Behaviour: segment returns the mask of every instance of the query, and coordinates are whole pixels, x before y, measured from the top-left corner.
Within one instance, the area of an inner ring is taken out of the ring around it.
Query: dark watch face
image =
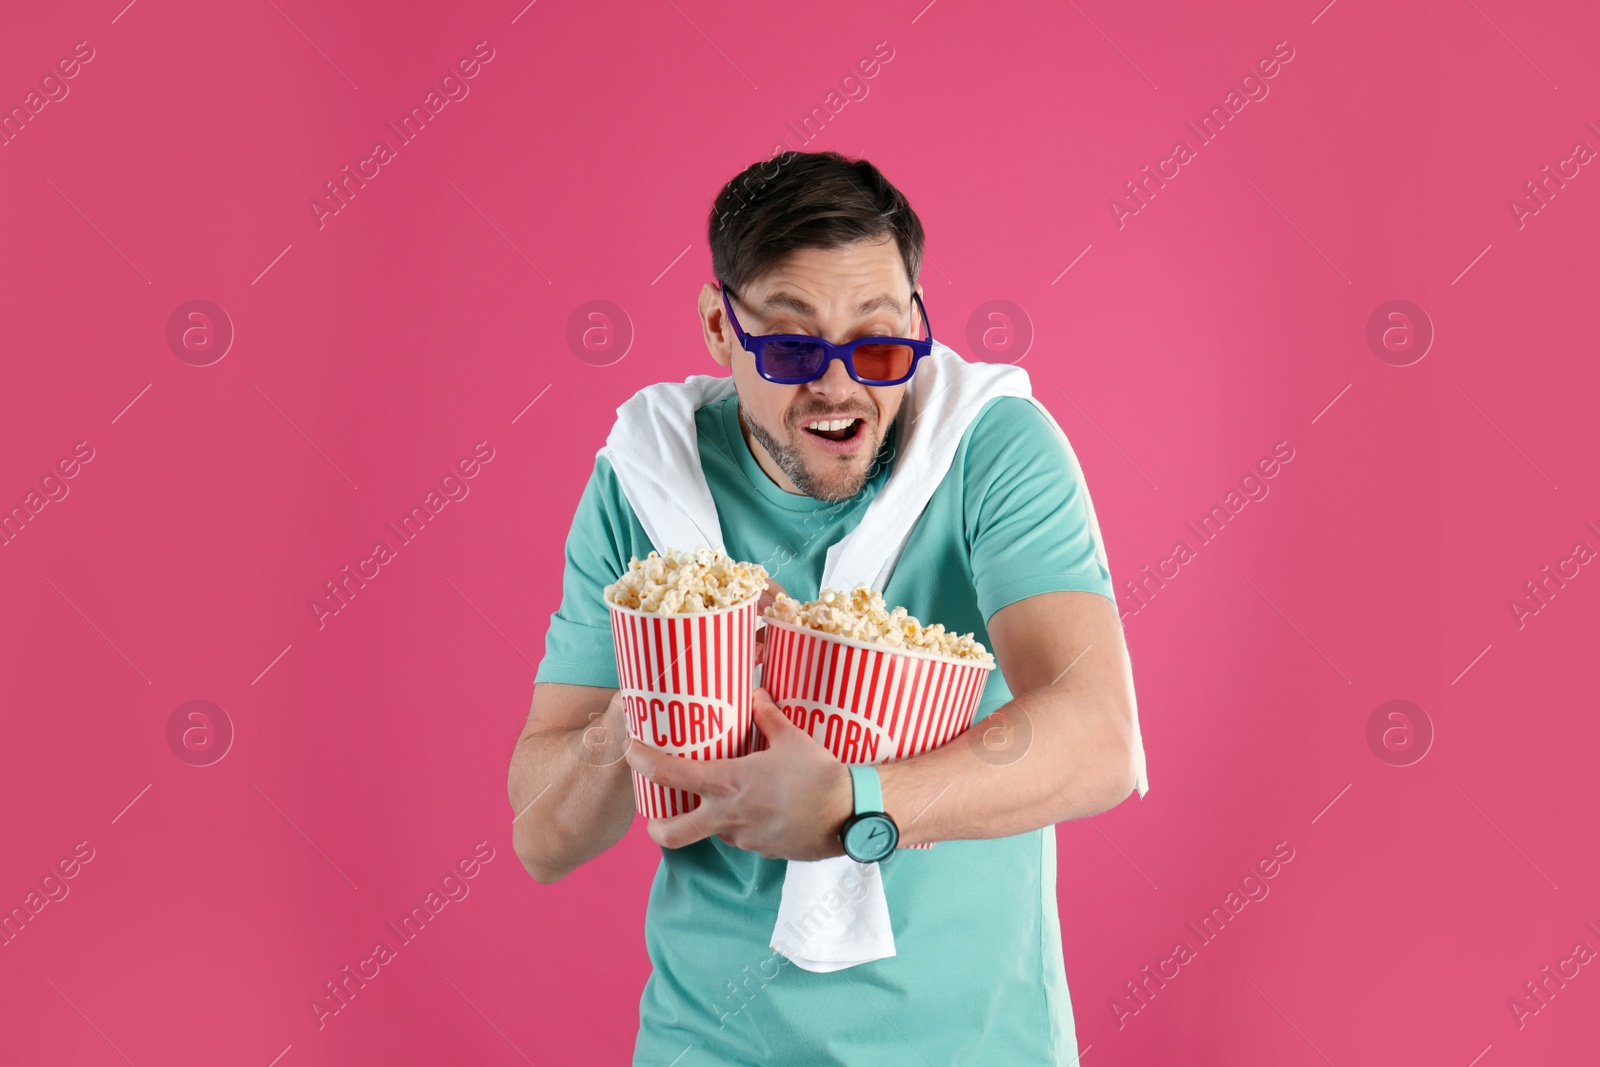
[[[880,813],[872,813],[855,818],[844,832],[843,844],[848,855],[859,862],[875,862],[886,858],[895,850],[898,840],[898,829],[890,818]]]

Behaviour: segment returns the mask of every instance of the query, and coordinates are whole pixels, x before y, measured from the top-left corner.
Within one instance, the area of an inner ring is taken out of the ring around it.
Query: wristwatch
[[[839,835],[844,851],[851,859],[864,863],[877,862],[889,857],[897,847],[899,832],[893,818],[883,811],[881,784],[877,768],[869,763],[848,766],[851,775],[855,813],[845,821]]]

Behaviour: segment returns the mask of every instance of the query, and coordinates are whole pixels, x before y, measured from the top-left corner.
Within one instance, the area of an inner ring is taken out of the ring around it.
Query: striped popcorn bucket
[[[907,758],[944,745],[972,724],[991,665],[927,652],[898,649],[832,635],[767,618],[764,685],[784,714],[846,764],[887,762]],[[767,748],[764,735],[756,748]],[[904,847],[931,848],[931,843]]]
[[[705,760],[737,757],[753,751],[757,735],[752,714],[753,667],[758,598],[753,597],[741,605],[712,611],[660,614],[609,605],[619,679],[631,737],[682,758]],[[661,786],[633,772],[637,811],[648,817],[668,817],[698,808],[700,795]]]

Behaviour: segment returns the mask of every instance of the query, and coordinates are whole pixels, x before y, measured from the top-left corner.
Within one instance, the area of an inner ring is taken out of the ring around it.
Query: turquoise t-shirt
[[[899,850],[880,866],[896,942],[896,956],[828,973],[807,972],[770,948],[786,865],[712,838],[664,852],[649,894],[644,940],[654,969],[643,990],[635,1067],[777,1067],[826,1063],[880,1067],[1073,1065],[1077,1052],[1056,903],[1056,836],[1050,827],[997,839],[939,841],[932,850]],[[952,465],[915,527],[884,591],[886,602],[990,644],[986,623],[995,611],[1020,599],[1050,591],[1085,590],[1115,599],[1099,533],[1077,459],[1043,414],[1023,397],[993,398],[968,427]],[[700,408],[696,415],[701,460],[730,556],[761,564],[796,598],[816,597],[827,549],[851,529],[892,472],[898,426],[890,430],[886,460],[854,499],[835,503],[785,492],[759,467],[738,426],[736,396]],[[654,548],[628,503],[608,462],[598,457],[567,538],[563,601],[552,619],[536,681],[617,687],[613,640],[601,590]],[[981,719],[1012,698],[999,668],[990,674],[977,715]]]

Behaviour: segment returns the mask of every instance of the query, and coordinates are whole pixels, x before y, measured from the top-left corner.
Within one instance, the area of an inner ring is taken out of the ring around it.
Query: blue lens
[[[766,343],[763,350],[763,363],[766,374],[773,377],[808,379],[817,375],[825,360],[825,350],[822,345],[812,342],[779,341]]]

